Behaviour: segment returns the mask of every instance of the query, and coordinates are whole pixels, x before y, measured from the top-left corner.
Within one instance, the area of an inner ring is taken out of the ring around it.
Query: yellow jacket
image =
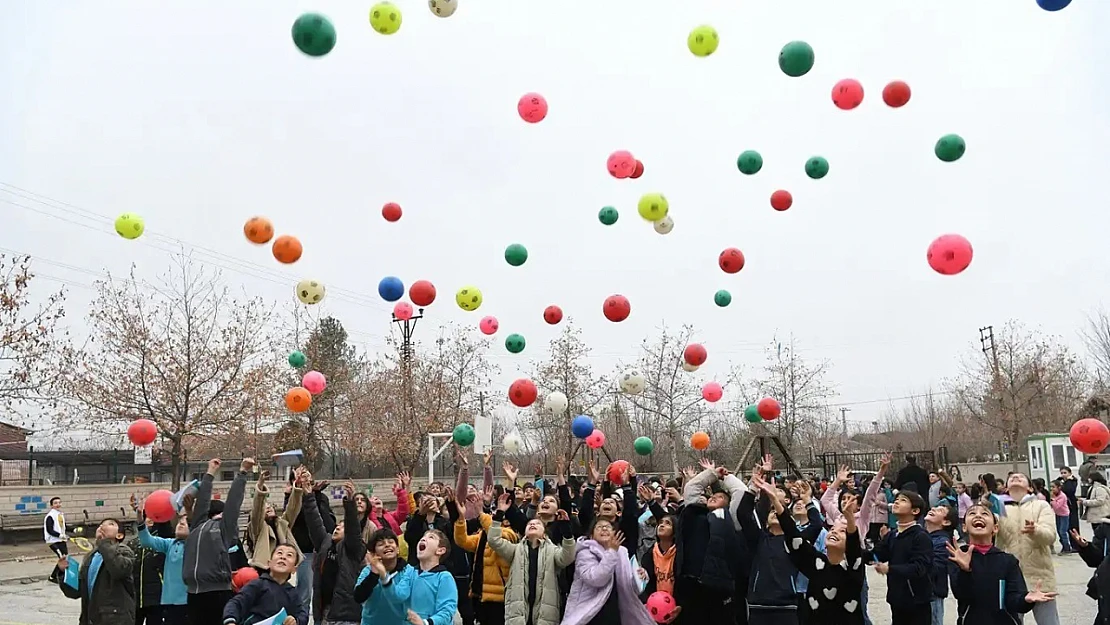
[[[510,563],[504,560],[490,545],[487,539],[484,543],[484,550],[482,556],[482,590],[480,600],[486,602],[505,602],[505,587],[508,581],[510,572]],[[483,513],[478,517],[482,529],[474,534],[467,534],[465,519],[459,519],[454,525],[454,538],[456,545],[471,553],[475,553],[484,536],[488,531],[492,523],[492,517],[488,514]],[[501,529],[501,539],[515,544],[519,540],[516,534],[506,526]]]

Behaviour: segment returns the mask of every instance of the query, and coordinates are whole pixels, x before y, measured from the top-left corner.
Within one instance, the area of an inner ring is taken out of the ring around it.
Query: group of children
[[[481,487],[470,483],[466,455],[457,455],[459,470],[454,488],[436,482],[413,494],[407,473],[397,476],[397,511],[387,512],[378,498],[356,492],[350,480],[343,486],[342,519],[335,519],[324,486],[302,468],[292,475],[282,513],[268,499],[265,471],[259,477],[244,542],[239,541],[238,516],[254,461],[244,459],[223,503],[210,496],[219,461],[211,461],[192,504],[174,523],[142,523],[135,550],[124,544],[118,521],[105,521],[97,531],[97,544],[81,564],[76,585],[64,575],[67,559],[59,561],[59,583],[67,596],[82,599],[81,625],[154,624],[251,625],[284,613],[281,625],[307,625],[310,619],[329,625],[631,625],[670,624],[831,625],[868,623],[866,567],[886,576],[886,598],[893,625],[942,624],[945,597],[951,592],[958,606],[957,623],[1021,623],[1021,615],[1032,610],[1039,625],[1058,624],[1050,550],[1057,537],[1056,511],[1036,495],[1027,477],[1015,472],[1007,481],[1008,503],[996,512],[989,496],[965,505],[946,496],[929,505],[930,485],[905,484],[888,498],[881,490],[890,456],[862,494],[845,467],[816,500],[817,483],[774,475],[769,456],[752,469],[748,481],[708,461],[673,478],[641,480],[632,465],[618,466],[602,476],[591,461],[586,479],[568,478],[561,461],[553,483],[540,477],[520,484],[516,467],[504,462],[506,485],[494,484],[489,453],[485,457]],[[1103,525],[1089,543],[1073,531],[1069,536],[1085,560],[1110,580]],[[1097,572],[1088,590],[1102,608],[1103,587]],[[160,579],[160,591],[147,593],[147,565]]]

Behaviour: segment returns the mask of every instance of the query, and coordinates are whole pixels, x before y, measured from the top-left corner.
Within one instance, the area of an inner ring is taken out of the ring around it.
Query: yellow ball
[[[649,193],[642,196],[638,204],[638,213],[645,220],[653,222],[658,222],[667,216],[669,209],[669,203],[663,194],[657,193]]]
[[[695,55],[699,57],[705,57],[710,55],[717,50],[719,43],[719,39],[717,31],[713,27],[706,25],[702,25],[692,30],[688,37],[688,46],[690,51]]]
[[[133,240],[139,238],[145,230],[145,224],[143,220],[139,215],[132,213],[125,213],[116,218],[114,225],[116,232],[125,239]]]
[[[305,279],[300,281],[296,287],[296,294],[298,298],[302,303],[310,305],[319,303],[324,299],[326,292],[324,285],[317,281]]]
[[[382,34],[389,35],[396,33],[400,29],[402,21],[402,15],[400,9],[390,2],[380,2],[371,8],[369,16],[370,22],[374,30]]]
[[[458,291],[456,295],[456,301],[459,307],[466,311],[475,311],[481,306],[483,299],[481,291],[477,287],[471,286],[465,286]]]

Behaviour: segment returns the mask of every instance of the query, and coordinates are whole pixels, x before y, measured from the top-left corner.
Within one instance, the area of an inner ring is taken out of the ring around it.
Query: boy
[[[965,532],[970,543],[962,548],[953,541],[948,547],[949,559],[956,564],[951,573],[952,592],[958,603],[958,622],[979,625],[1007,625],[1021,622],[1023,614],[1033,609],[1035,605],[1054,601],[1056,592],[1028,591],[1017,558],[994,547],[993,540],[998,530],[997,519],[987,503],[975,503],[967,511],[965,519]]]
[[[407,605],[407,620],[412,625],[451,625],[458,605],[458,592],[454,577],[442,562],[450,554],[450,543],[446,535],[440,530],[428,530],[416,545],[417,564],[415,574],[408,585],[393,582],[397,578],[392,578],[381,584],[388,602],[395,607]]]
[[[367,550],[359,532],[359,515],[355,498],[355,485],[349,478],[344,485],[344,520],[336,525],[330,536],[326,534],[321,515],[312,500],[308,504],[308,521],[314,545],[315,562],[314,567],[314,608],[319,610],[317,621],[327,624],[356,623],[361,619],[362,607],[354,595],[356,582]]]
[[[294,545],[278,545],[268,563],[269,570],[247,584],[224,607],[222,622],[226,625],[244,625],[270,618],[284,609],[287,615],[281,625],[308,625],[308,614],[295,587],[289,584],[289,580],[299,563],[301,556],[299,549]]]
[[[173,539],[155,536],[151,534],[147,525],[144,512],[139,510],[140,531],[138,537],[141,547],[166,556],[161,570],[160,611],[163,625],[187,625],[187,593],[183,577],[183,560],[186,540],[189,534],[189,526],[185,516],[179,516],[175,526]]]
[[[878,563],[875,567],[877,573],[888,575],[886,599],[891,609],[891,625],[931,625],[931,606],[933,595],[931,576],[933,557],[932,542],[924,528],[916,522],[925,507],[924,499],[917,492],[906,490],[899,493],[890,507],[897,521],[896,530],[891,532],[875,546],[874,555]]]
[[[135,617],[135,591],[132,570],[135,559],[134,553],[122,543],[124,536],[116,519],[109,518],[101,522],[95,533],[96,548],[86,555],[79,568],[76,588],[66,583],[66,571],[70,565],[68,557],[60,559],[57,564],[59,585],[64,595],[70,599],[81,599],[80,625],[133,625]]]
[[[50,509],[44,519],[44,539],[50,550],[60,559],[68,558],[68,546],[64,516],[61,510],[61,498],[56,496],[49,500]],[[56,566],[52,571],[48,581],[55,584],[58,580],[58,570]]]
[[[374,592],[379,586],[389,583],[411,586],[412,581],[415,577],[415,569],[409,566],[404,558],[400,557],[398,539],[391,529],[385,528],[376,531],[372,536],[367,546],[366,565],[361,571],[354,593],[354,599],[363,604],[361,624],[372,625],[378,623],[404,623],[407,619],[407,612],[402,604],[393,604],[388,601],[384,592]]]
[[[947,500],[941,497],[940,503],[929,510],[924,518],[925,529],[929,536],[933,550],[932,564],[930,570],[933,591],[932,600],[932,625],[944,625],[944,599],[948,596],[949,576],[949,559],[948,546],[952,539],[953,528],[957,515],[955,506],[950,506]]]

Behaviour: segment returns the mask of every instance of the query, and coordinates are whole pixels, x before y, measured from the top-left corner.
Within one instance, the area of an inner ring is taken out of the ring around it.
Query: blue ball
[[[572,420],[571,429],[574,436],[580,439],[585,439],[594,431],[595,427],[593,419],[591,417],[584,415],[579,415]]]
[[[1043,9],[1047,11],[1058,11],[1064,9],[1070,4],[1071,0],[1037,0],[1037,4]]]
[[[399,278],[392,276],[387,276],[380,281],[378,287],[378,293],[385,301],[393,302],[401,299],[404,295],[405,289],[403,283]]]

